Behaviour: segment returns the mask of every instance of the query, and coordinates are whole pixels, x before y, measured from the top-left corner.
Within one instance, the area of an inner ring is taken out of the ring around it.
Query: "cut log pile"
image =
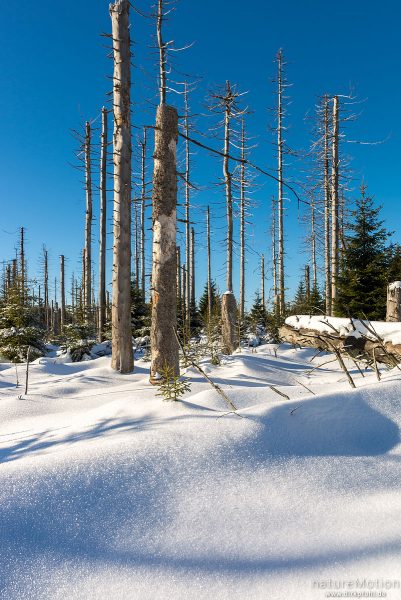
[[[401,322],[382,322],[319,316],[296,315],[287,318],[284,325],[279,330],[281,340],[297,346],[312,347],[318,350],[334,352],[339,351],[357,360],[364,360],[369,363],[378,362],[393,366],[401,362]]]

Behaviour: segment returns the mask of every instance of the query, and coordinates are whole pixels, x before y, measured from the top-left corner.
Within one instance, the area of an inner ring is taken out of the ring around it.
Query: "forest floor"
[[[352,391],[344,373],[326,354],[311,361],[313,351],[280,346],[275,357],[273,346],[267,345],[229,357],[220,366],[202,365],[239,408],[238,414],[228,414],[223,400],[196,371],[189,369],[192,390],[180,402],[163,402],[148,382],[149,363],[137,359],[133,376],[113,373],[109,357],[67,365],[47,357],[31,364],[29,395],[23,396],[23,384],[16,388],[15,366],[0,365],[0,597],[9,600],[39,599],[150,600],[219,600],[319,600],[347,582],[366,587],[357,590],[385,592],[390,600],[401,598],[401,448],[399,430],[401,423],[401,370],[384,371],[380,384],[370,370],[364,377],[349,363],[357,389]],[[271,385],[290,396],[290,401],[277,394]],[[23,365],[19,366],[21,381],[25,375]],[[317,363],[324,366],[308,373]]]

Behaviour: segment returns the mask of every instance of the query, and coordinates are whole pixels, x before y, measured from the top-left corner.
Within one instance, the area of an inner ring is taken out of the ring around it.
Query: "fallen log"
[[[280,339],[293,345],[303,347],[311,347],[321,351],[333,352],[334,349],[348,355],[354,359],[363,360],[372,365],[375,361],[395,367],[401,362],[401,343],[395,344],[382,338],[374,329],[369,326],[368,321],[364,326],[367,333],[362,333],[356,325],[365,322],[349,320],[350,330],[343,326],[337,328],[332,324],[333,318],[326,322],[323,316],[321,322],[326,326],[313,328],[313,323],[309,326],[301,326],[301,320],[295,321],[291,316],[279,330]]]

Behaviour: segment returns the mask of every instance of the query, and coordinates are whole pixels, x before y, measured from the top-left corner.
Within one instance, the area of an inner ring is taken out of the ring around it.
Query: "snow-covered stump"
[[[387,302],[386,321],[391,322],[401,322],[401,281],[396,281],[389,284],[387,288]]]
[[[237,306],[234,294],[229,290],[222,295],[221,317],[222,337],[222,350],[224,354],[232,354],[238,348],[237,327]]]
[[[155,136],[154,169],[153,178],[153,211],[152,294],[151,347],[150,383],[157,383],[161,373],[167,366],[174,369],[175,374],[179,376],[179,352],[178,343],[174,332],[177,322],[177,289],[176,268],[177,264],[176,245],[176,211],[177,195],[176,150],[178,135],[178,115],[175,108],[161,103],[157,110]]]

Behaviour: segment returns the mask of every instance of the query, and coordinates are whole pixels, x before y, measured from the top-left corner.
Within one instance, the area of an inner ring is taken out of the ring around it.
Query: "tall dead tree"
[[[276,201],[273,195],[272,200],[271,221],[272,257],[272,267],[273,289],[273,298],[274,312],[277,317],[279,310],[278,285],[277,260],[277,251],[276,210]]]
[[[49,266],[48,251],[44,245],[43,248],[43,273],[44,295],[44,321],[48,332],[50,329],[50,324],[49,301]]]
[[[331,314],[333,314],[335,309],[335,305],[337,298],[337,292],[339,268],[339,100],[336,95],[333,99],[332,126],[332,159],[331,190]]]
[[[84,297],[85,306],[86,320],[90,320],[91,309],[92,287],[91,285],[92,281],[92,229],[93,211],[92,188],[91,150],[92,135],[90,122],[86,122],[85,129],[85,141],[84,145],[85,157],[85,180],[86,202],[85,236],[85,259],[86,263],[85,268],[85,299]]]
[[[19,253],[20,265],[19,269],[20,283],[20,292],[21,300],[24,305],[26,298],[26,269],[25,246],[25,228],[21,226],[20,231],[20,242]]]
[[[285,313],[285,277],[284,254],[284,203],[283,180],[283,148],[284,144],[283,133],[283,122],[284,114],[283,95],[286,84],[283,73],[284,63],[283,51],[280,49],[276,57],[277,67],[277,166],[278,188],[277,207],[278,215],[278,280],[279,302],[279,315],[282,317]]]
[[[166,367],[179,375],[179,353],[178,342],[174,333],[177,323],[176,256],[176,227],[177,181],[176,155],[178,135],[178,114],[175,108],[166,104],[166,44],[163,39],[162,32],[164,18],[163,0],[158,0],[156,23],[159,54],[159,81],[160,103],[157,109],[156,119],[152,207],[153,240],[152,255],[152,298],[150,383],[157,383]]]
[[[193,315],[196,309],[196,282],[195,259],[195,231],[193,227],[191,228],[190,251],[190,265],[191,269],[190,284],[190,295],[191,311],[191,315]]]
[[[212,311],[212,288],[211,265],[211,239],[210,216],[210,208],[208,205],[207,210],[207,218],[206,222],[207,240],[207,288],[208,296],[207,294],[208,302],[208,320],[210,323]]]
[[[144,126],[143,133],[143,138],[140,142],[141,148],[141,239],[140,248],[141,256],[140,260],[141,264],[141,288],[143,297],[145,300],[146,286],[146,225],[145,221],[146,217],[146,161],[147,139],[147,130]]]
[[[129,18],[130,0],[119,0],[110,6],[112,29],[114,68],[113,79],[113,102],[114,122],[113,145],[114,180],[114,210],[113,246],[112,315],[112,368],[124,374],[133,371],[133,356],[131,322],[131,285],[130,281],[131,267],[131,160],[132,152],[130,102],[131,70],[130,29]]]
[[[108,133],[108,116],[107,109],[103,106],[102,111],[101,153],[100,160],[100,221],[99,244],[99,281],[98,302],[99,306],[98,313],[98,341],[103,342],[106,319],[106,241],[107,195],[107,155]]]
[[[227,230],[226,237],[226,291],[223,295],[222,300],[221,312],[222,328],[222,350],[227,354],[232,354],[237,347],[238,343],[237,336],[237,307],[235,297],[233,293],[233,209],[232,176],[230,160],[230,151],[232,127],[232,119],[243,115],[245,112],[238,109],[237,102],[240,95],[238,91],[227,81],[225,87],[219,91],[210,95],[214,102],[210,109],[216,112],[223,113],[224,140],[223,159],[223,177],[225,189]]]
[[[245,313],[245,218],[246,196],[246,179],[245,164],[243,161],[240,166],[240,302],[239,313],[241,321],[244,319]],[[245,121],[243,117],[241,124],[241,159],[245,160],[246,156],[245,149]]]
[[[60,328],[62,334],[66,323],[66,312],[65,289],[65,259],[64,255],[60,255],[60,297],[61,301],[60,322]]]
[[[324,137],[323,148],[323,166],[324,176],[323,180],[324,192],[324,217],[325,271],[325,294],[326,314],[331,315],[332,304],[331,289],[331,262],[330,258],[331,252],[331,230],[330,226],[331,212],[331,193],[330,186],[329,163],[329,139],[330,133],[329,131],[330,123],[329,100],[328,95],[325,95],[323,101],[323,132]]]
[[[187,290],[186,306],[187,312],[186,317],[188,330],[190,330],[191,324],[192,290],[192,271],[191,248],[190,208],[190,147],[189,140],[185,139],[185,224],[185,258],[188,269],[187,274],[186,290]],[[184,91],[184,121],[183,126],[186,137],[187,139],[189,137],[189,112],[188,89],[187,81],[185,82]]]
[[[266,308],[265,289],[265,259],[263,254],[262,253],[261,260],[261,293],[262,305],[264,309]]]

